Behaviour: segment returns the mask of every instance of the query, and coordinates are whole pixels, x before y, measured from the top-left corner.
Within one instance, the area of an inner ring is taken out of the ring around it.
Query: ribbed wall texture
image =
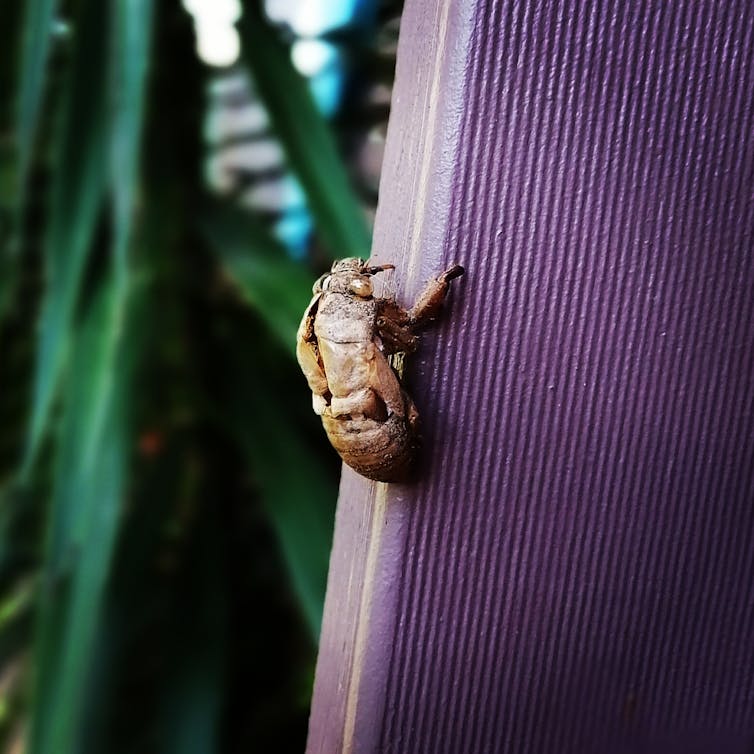
[[[469,272],[456,283],[445,320],[428,334],[407,375],[425,425],[426,447],[421,480],[413,485],[374,485],[344,474],[310,731],[309,752],[572,754],[727,754],[754,751],[754,6],[750,0],[472,0],[431,3],[409,0],[402,24],[397,85],[375,242],[375,257],[397,262],[398,299],[409,302],[425,278],[456,260]]]

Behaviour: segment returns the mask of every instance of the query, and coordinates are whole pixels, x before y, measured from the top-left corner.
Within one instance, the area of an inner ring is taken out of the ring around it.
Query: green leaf
[[[249,67],[261,98],[269,113],[271,120],[287,154],[290,166],[301,182],[322,241],[334,257],[356,256],[369,257],[371,239],[365,218],[352,189],[329,126],[315,104],[306,82],[293,66],[289,50],[263,15],[258,0],[245,3],[240,25],[243,56]]]
[[[265,392],[259,392],[248,402],[254,418],[240,428],[252,472],[260,490],[265,509],[278,537],[289,572],[313,641],[318,642],[321,625],[332,535],[334,505],[337,498],[337,488],[333,480],[325,471],[312,451],[298,435],[295,425],[285,421],[284,412],[275,410],[276,406],[265,398]]]
[[[107,18],[102,16],[103,4],[90,0],[93,7],[83,8],[79,56],[74,64],[70,103],[82,104],[78,97],[87,76],[81,65],[85,56],[88,68],[100,68],[88,94],[94,102],[79,129],[85,166],[78,174],[74,172],[70,195],[78,234],[66,236],[66,229],[54,224],[63,201],[53,204],[51,241],[48,257],[51,270],[61,269],[62,289],[53,277],[43,313],[43,335],[39,366],[52,365],[52,374],[38,382],[26,468],[30,468],[40,441],[58,376],[67,351],[73,314],[105,184],[108,135],[110,143],[113,226],[111,275],[101,286],[74,343],[64,402],[65,409],[57,446],[58,458],[44,571],[44,595],[39,613],[36,649],[36,677],[30,752],[75,752],[86,732],[84,698],[92,678],[91,649],[98,632],[105,589],[125,491],[128,441],[129,366],[136,357],[138,339],[133,331],[121,342],[128,286],[127,251],[130,246],[151,19],[151,2],[111,2],[111,21],[115,42],[111,59],[102,41]],[[63,142],[69,148],[75,108],[68,110]],[[64,151],[60,158],[64,166],[70,152]],[[56,312],[54,321],[44,315]],[[93,16],[101,23],[91,25]]]
[[[7,3],[3,10],[3,20],[0,26],[0,121],[0,127],[13,135],[14,139],[0,139],[0,321],[4,318],[13,302],[19,274],[22,210],[24,206],[29,172],[45,87],[45,76],[52,34],[53,17],[57,0],[30,0],[24,3]]]
[[[297,328],[306,305],[311,297],[312,277],[305,267],[288,257],[283,249],[263,226],[247,213],[229,208],[217,207],[207,213],[203,223],[204,231],[211,246],[218,256],[227,275],[238,287],[242,295],[290,354],[294,355]]]
[[[18,102],[18,115],[16,128],[18,148],[18,174],[17,183],[22,193],[26,184],[26,180],[37,130],[37,124],[44,91],[46,71],[52,35],[53,22],[58,0],[27,0],[23,34]]]
[[[34,602],[37,598],[36,587],[36,582],[34,578],[25,576],[20,578],[7,589],[0,605],[0,668],[7,669],[7,664],[13,662],[14,659],[25,655],[34,612]],[[0,684],[0,707],[6,706],[7,698],[7,689],[3,688],[4,684]]]
[[[229,403],[224,413],[247,456],[267,514],[276,532],[292,583],[314,642],[318,639],[322,616],[337,489],[334,482],[297,430],[297,421],[285,406],[269,398],[281,394],[279,375],[281,353],[295,354],[295,336],[301,316],[311,296],[311,274],[300,264],[289,258],[264,227],[243,211],[215,206],[204,215],[203,228],[225,271],[275,339],[272,343],[262,332],[239,334],[231,363],[224,369],[231,383],[227,392]],[[301,389],[306,389],[301,377]]]
[[[134,207],[139,159],[139,150],[144,108],[144,98],[151,38],[153,8],[151,0],[111,0],[112,5],[114,37],[110,86],[112,114],[111,157],[113,196],[113,215],[114,235],[113,250],[117,280],[122,286],[125,282],[126,270],[126,256]]]
[[[109,136],[113,211],[113,252],[117,285],[125,287],[127,251],[133,214],[149,42],[151,34],[151,1],[112,0],[112,20],[108,26],[107,5],[96,0],[83,0],[76,46],[62,124],[46,247],[48,286],[42,308],[31,419],[22,474],[26,477],[32,468],[43,437],[59,378],[68,356],[70,327],[107,182],[107,153]],[[112,28],[115,41],[111,55],[107,47],[107,28]]]
[[[45,247],[47,286],[41,312],[30,423],[21,476],[26,477],[33,467],[45,430],[61,372],[69,353],[71,324],[82,281],[82,277],[102,204],[106,181],[107,149],[106,89],[107,81],[107,7],[99,0],[83,0],[69,80],[65,89],[61,127],[59,132]]]
[[[308,439],[306,419],[318,424],[303,400],[300,408],[307,411],[303,420],[295,396],[284,397],[289,390],[288,377],[295,384],[300,384],[302,398],[306,387],[302,377],[287,370],[276,343],[257,333],[245,332],[235,334],[234,341],[237,345],[225,366],[228,383],[226,393],[228,402],[224,414],[230,429],[246,453],[248,463],[268,517],[276,533],[291,579],[314,643],[318,640],[322,617],[337,493],[336,477],[330,473]]]
[[[90,674],[90,652],[97,628],[125,491],[128,450],[127,404],[131,369],[135,354],[133,338],[126,340],[132,350],[119,349],[123,302],[113,278],[108,278],[100,287],[75,338],[71,373],[67,379],[64,414],[58,439],[56,467],[37,624],[34,691],[30,745],[30,753],[75,752],[83,714],[83,701]]]

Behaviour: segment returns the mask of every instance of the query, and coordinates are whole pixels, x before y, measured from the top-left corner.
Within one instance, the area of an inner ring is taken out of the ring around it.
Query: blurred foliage
[[[265,752],[302,751],[322,609],[339,465],[323,439],[293,355],[295,330],[315,277],[328,257],[368,253],[369,231],[329,126],[312,103],[307,86],[292,66],[287,45],[253,2],[247,2],[240,27],[244,64],[249,68],[315,220],[319,265],[291,260],[258,219],[209,198],[203,186],[201,128],[209,73],[196,59],[192,22],[177,0],[28,0],[6,5],[0,32],[0,431],[0,744],[4,750],[46,754],[82,752]]]

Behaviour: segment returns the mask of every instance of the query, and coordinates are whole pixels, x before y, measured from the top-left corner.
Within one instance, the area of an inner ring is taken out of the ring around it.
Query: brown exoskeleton
[[[437,316],[449,288],[449,281],[463,274],[463,268],[456,264],[428,283],[412,308],[405,310],[392,300],[373,296],[372,276],[385,270],[393,269],[393,265],[370,266],[363,259],[349,258],[334,263],[331,272],[318,280],[313,289],[314,296],[304,315],[297,335],[297,357],[313,394],[313,409],[321,418],[330,441],[345,463],[364,476],[377,481],[399,481],[407,478],[417,447],[418,412],[412,400],[402,388],[397,374],[387,359],[392,354],[413,352],[418,345],[417,330]]]

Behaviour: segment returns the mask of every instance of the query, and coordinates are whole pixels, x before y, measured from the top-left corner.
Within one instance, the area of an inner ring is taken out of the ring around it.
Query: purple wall
[[[754,6],[749,0],[455,1],[439,4],[408,0],[402,26],[397,82],[375,239],[375,258],[395,262],[398,300],[410,301],[425,279],[456,260],[469,270],[453,290],[447,318],[427,335],[407,374],[426,429],[424,470],[414,485],[376,485],[344,473],[309,737],[309,752],[580,754],[735,754],[754,751]]]

